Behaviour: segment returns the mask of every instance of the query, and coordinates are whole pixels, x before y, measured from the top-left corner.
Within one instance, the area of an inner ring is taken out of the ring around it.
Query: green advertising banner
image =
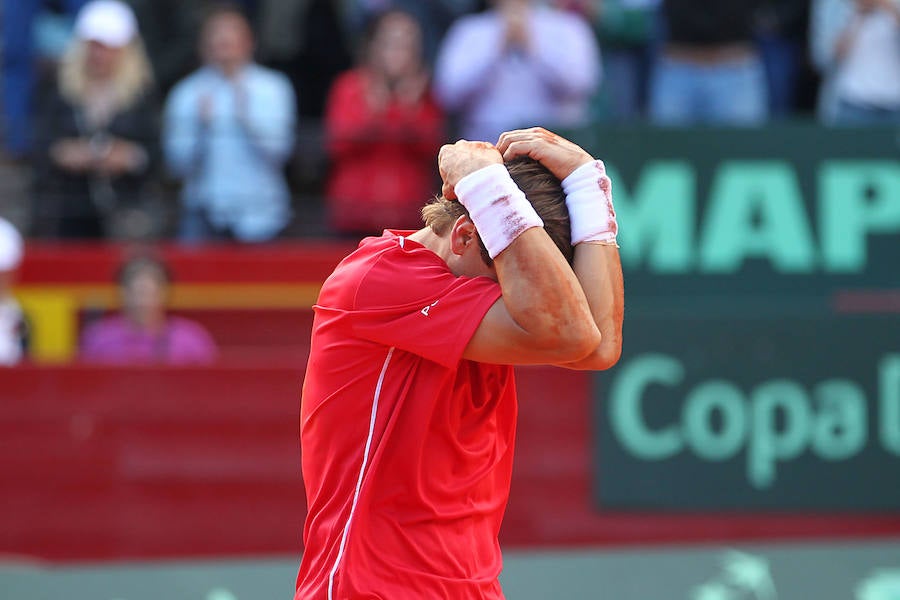
[[[748,317],[741,319],[700,316],[674,318],[641,316],[626,321],[624,355],[614,370],[594,376],[596,449],[595,498],[601,509],[756,510],[900,511],[900,319],[894,316],[823,318],[812,316],[790,318]]]
[[[809,296],[847,287],[880,287],[900,285],[900,138],[897,131],[834,129],[798,124],[748,130],[607,128],[578,131],[572,137],[605,161],[611,177],[619,220],[621,253],[630,292],[637,295],[732,294],[786,293]]]

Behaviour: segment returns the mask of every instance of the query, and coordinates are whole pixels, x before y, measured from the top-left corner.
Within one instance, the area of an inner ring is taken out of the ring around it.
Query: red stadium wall
[[[175,309],[206,324],[224,351],[222,363],[205,368],[103,368],[77,364],[31,365],[0,372],[0,553],[62,560],[249,555],[300,553],[304,510],[298,435],[299,396],[308,343],[311,295],[352,244],[299,244],[259,248],[161,249],[176,278]],[[589,374],[549,368],[527,368],[518,370],[520,397],[519,435],[511,498],[500,541],[507,547],[560,546],[865,537],[900,534],[900,515],[709,514],[612,512],[596,507],[592,498],[592,403]],[[21,273],[19,289],[65,299],[57,315],[69,311],[76,326],[94,309],[115,307],[111,278],[127,250],[119,247],[32,245]]]
[[[305,507],[299,465],[298,420],[301,366],[242,367],[225,365],[207,368],[132,368],[109,370],[79,366],[51,368],[26,367],[2,373],[3,401],[0,405],[0,553],[33,556],[54,560],[172,557],[298,553]],[[519,370],[520,425],[512,494],[501,539],[506,547],[606,545],[789,538],[862,537],[900,533],[900,516],[849,517],[778,515],[753,516],[610,513],[592,507],[589,376],[545,367]]]

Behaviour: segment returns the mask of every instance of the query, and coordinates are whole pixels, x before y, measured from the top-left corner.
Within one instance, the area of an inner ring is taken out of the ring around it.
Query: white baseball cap
[[[124,46],[132,41],[138,32],[137,20],[131,8],[126,4],[118,0],[93,0],[85,5],[79,12],[75,22],[74,33],[77,38],[88,41],[96,41],[110,47],[119,48]]]
[[[18,267],[22,258],[24,245],[23,240],[17,229],[7,220],[0,217],[0,272],[11,271]]]

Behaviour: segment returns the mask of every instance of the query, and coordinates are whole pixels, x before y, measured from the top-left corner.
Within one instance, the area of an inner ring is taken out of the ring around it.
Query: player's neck
[[[450,235],[439,236],[429,227],[425,227],[408,236],[410,240],[417,242],[429,249],[436,254],[447,263],[451,253]]]

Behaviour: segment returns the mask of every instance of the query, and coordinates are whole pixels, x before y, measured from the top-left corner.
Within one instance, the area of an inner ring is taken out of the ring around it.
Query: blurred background
[[[628,304],[623,358],[610,372],[591,374],[544,368],[519,368],[520,412],[514,482],[501,540],[505,554],[503,586],[509,598],[632,598],[644,600],[899,600],[900,588],[900,2],[894,0],[250,0],[226,4],[197,0],[3,0],[0,4],[0,365],[0,505],[0,599],[242,600],[292,597],[305,511],[297,421],[314,301],[323,279],[360,238],[390,228],[419,228],[418,209],[439,187],[435,154],[442,143],[462,137],[492,141],[505,129],[541,125],[570,136],[606,163],[614,185]]]

